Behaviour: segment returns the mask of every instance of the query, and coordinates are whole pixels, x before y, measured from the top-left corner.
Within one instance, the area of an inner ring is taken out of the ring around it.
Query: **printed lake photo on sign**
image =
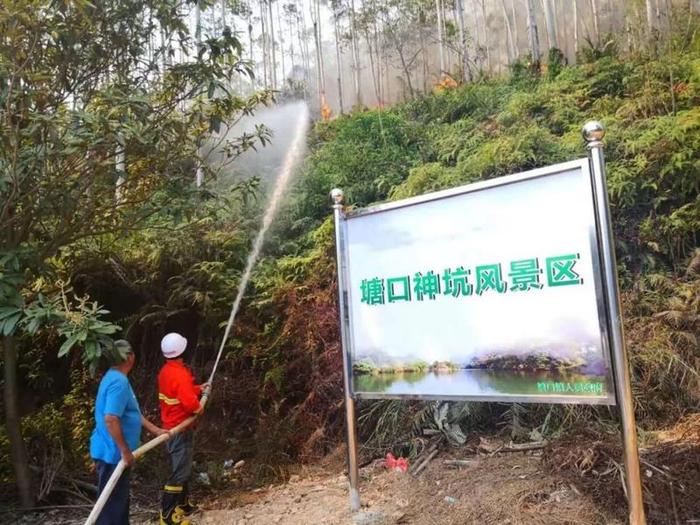
[[[503,179],[503,184],[465,188],[415,202],[394,203],[384,208],[362,210],[346,218],[346,255],[349,282],[350,356],[355,397],[412,397],[590,403],[615,403],[603,313],[599,308],[600,280],[592,192],[586,162],[580,161]]]

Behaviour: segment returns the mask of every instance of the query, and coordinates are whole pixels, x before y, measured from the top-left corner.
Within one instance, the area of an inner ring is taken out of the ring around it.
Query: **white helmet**
[[[173,332],[163,337],[161,344],[161,349],[164,356],[169,359],[175,358],[181,355],[185,350],[187,346],[187,339],[177,333]]]

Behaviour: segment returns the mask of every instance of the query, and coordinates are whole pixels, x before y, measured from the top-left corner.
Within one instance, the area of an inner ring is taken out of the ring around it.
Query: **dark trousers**
[[[186,502],[188,491],[188,484],[191,476],[194,450],[194,437],[192,429],[187,431],[174,435],[166,444],[171,464],[171,473],[164,487],[163,493],[162,506],[163,515],[166,516],[170,514],[176,506]]]
[[[129,508],[130,498],[129,493],[130,469],[124,471],[111,494],[106,503],[96,522],[97,525],[129,525]],[[100,460],[96,460],[96,468],[98,476],[98,497],[102,492],[117,465],[106,463]]]

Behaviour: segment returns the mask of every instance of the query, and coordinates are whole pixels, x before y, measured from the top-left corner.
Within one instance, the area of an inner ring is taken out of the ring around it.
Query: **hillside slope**
[[[325,452],[340,436],[341,384],[335,300],[334,243],[327,191],[334,186],[344,188],[350,207],[398,199],[586,156],[580,130],[587,119],[599,119],[607,126],[606,147],[609,185],[638,420],[645,430],[676,422],[683,414],[697,410],[700,398],[697,349],[700,279],[700,260],[696,251],[700,220],[700,52],[694,48],[660,58],[615,56],[614,48],[589,51],[588,61],[537,78],[516,67],[510,76],[443,91],[388,110],[363,111],[315,126],[307,167],[299,180],[286,221],[277,227],[277,236],[287,240],[269,251],[279,258],[267,260],[256,276],[245,336],[251,342],[247,353],[257,359],[256,373],[275,399],[296,400],[280,408],[277,420],[290,431],[302,457]],[[466,411],[460,423],[471,426],[504,424],[516,434],[535,428],[550,434],[584,421],[612,422],[607,410],[533,406],[517,408],[477,405]],[[361,427],[369,455],[391,446],[410,451],[414,438],[411,425],[425,415],[425,406],[387,401],[361,404]]]

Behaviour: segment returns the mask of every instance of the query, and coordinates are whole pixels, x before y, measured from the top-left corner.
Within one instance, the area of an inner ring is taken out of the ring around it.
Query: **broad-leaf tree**
[[[117,327],[101,320],[105,313],[100,307],[72,294],[68,284],[56,283],[51,271],[51,258],[82,239],[129,231],[144,226],[154,214],[184,205],[196,190],[193,186],[195,166],[200,164],[198,144],[237,116],[249,113],[269,96],[266,92],[241,99],[230,90],[232,76],[250,74],[249,64],[242,60],[241,44],[228,30],[216,38],[203,38],[194,45],[185,20],[190,6],[173,0],[5,0],[0,7],[0,232],[0,333],[3,347],[5,414],[15,472],[23,506],[33,504],[26,454],[22,440],[17,399],[17,338],[44,329],[57,330],[64,338],[61,354],[80,347],[88,364],[94,364],[103,353]],[[228,140],[222,148],[231,156],[251,146],[256,136]]]

